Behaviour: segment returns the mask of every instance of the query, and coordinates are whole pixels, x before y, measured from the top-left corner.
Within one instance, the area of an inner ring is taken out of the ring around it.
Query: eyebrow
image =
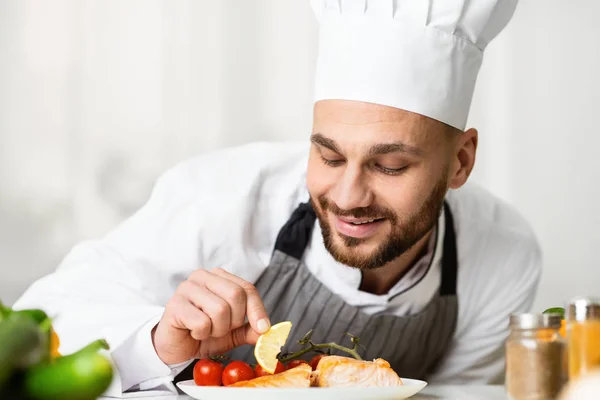
[[[408,145],[402,142],[394,142],[392,143],[383,143],[374,145],[369,148],[368,155],[370,156],[381,155],[399,152],[400,153],[406,153],[418,156],[423,156],[423,151],[416,147]],[[318,145],[325,147],[337,153],[341,154],[341,152],[335,141],[326,137],[319,133],[311,134],[311,142]]]
[[[317,145],[319,145],[327,148],[339,154],[341,154],[341,152],[335,141],[326,137],[319,133],[316,133],[311,135],[311,142]]]
[[[390,143],[377,144],[373,146],[369,149],[369,155],[371,156],[380,155],[398,152],[411,154],[417,156],[423,155],[423,151],[416,147],[408,145],[402,142],[396,142]]]

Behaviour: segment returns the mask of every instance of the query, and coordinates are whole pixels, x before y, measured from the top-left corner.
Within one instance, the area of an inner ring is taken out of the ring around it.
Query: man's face
[[[315,104],[312,142],[307,171],[307,187],[322,230],[325,246],[337,261],[349,266],[364,269],[378,268],[402,255],[432,229],[438,218],[448,186],[449,174],[455,141],[450,135],[457,135],[441,123],[419,115],[394,108],[362,102],[327,100]]]

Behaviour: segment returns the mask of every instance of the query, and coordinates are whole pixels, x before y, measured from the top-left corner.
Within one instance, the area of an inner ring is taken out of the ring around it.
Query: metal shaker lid
[[[600,320],[600,298],[592,297],[577,297],[570,301],[567,307],[565,318],[569,321],[577,321]]]
[[[519,329],[524,330],[529,329],[552,328],[560,328],[562,317],[560,314],[549,314],[527,313],[519,313],[510,315],[510,325],[511,329]]]

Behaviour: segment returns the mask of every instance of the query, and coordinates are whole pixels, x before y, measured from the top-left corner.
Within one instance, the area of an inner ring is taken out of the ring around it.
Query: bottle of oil
[[[567,336],[569,375],[570,380],[576,379],[592,370],[600,368],[600,299],[592,297],[579,297],[572,300],[568,305],[566,312]]]

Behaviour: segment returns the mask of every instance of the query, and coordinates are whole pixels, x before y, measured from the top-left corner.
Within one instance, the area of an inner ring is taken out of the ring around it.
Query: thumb
[[[249,323],[232,331],[231,331],[225,336],[218,338],[214,338],[200,342],[200,349],[198,350],[199,358],[225,353],[235,348],[245,345],[255,345],[260,334],[253,330]]]
[[[245,323],[245,325],[236,329],[231,332],[232,338],[233,347],[237,347],[248,344],[251,345],[255,345],[260,335],[260,334],[253,329],[251,325]]]

